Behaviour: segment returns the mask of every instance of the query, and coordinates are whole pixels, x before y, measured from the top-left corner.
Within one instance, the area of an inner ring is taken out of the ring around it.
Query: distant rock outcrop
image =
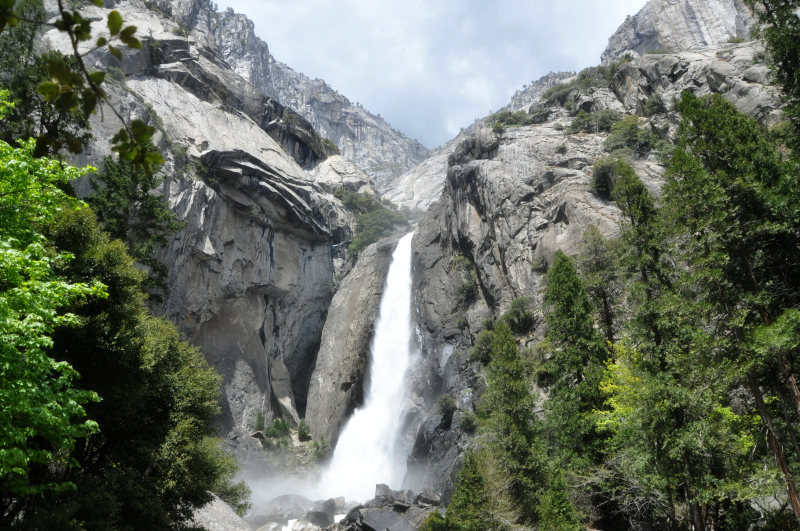
[[[663,49],[678,51],[728,42],[733,39],[749,39],[753,23],[752,15],[742,0],[651,0],[634,16],[629,16],[609,40],[608,46],[601,56],[602,62],[606,64],[628,53],[636,57],[643,55],[649,51]]]

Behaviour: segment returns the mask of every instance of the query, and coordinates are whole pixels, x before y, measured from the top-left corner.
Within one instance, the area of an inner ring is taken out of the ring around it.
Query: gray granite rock
[[[306,419],[314,439],[319,440],[322,436],[334,446],[342,428],[356,407],[364,403],[364,382],[367,372],[370,345],[374,332],[374,322],[377,318],[386,277],[399,236],[394,236],[371,245],[361,252],[354,267],[345,272],[330,305],[314,370],[309,387]]]
[[[727,42],[731,39],[748,39],[753,25],[752,15],[741,0],[651,0],[634,16],[629,16],[609,40],[608,46],[601,56],[604,65],[628,53],[638,57],[649,51],[660,49],[667,49],[677,51]]]
[[[234,510],[215,495],[213,501],[209,504],[197,510],[194,515],[193,524],[208,531],[251,531],[251,527],[245,520],[238,516]]]

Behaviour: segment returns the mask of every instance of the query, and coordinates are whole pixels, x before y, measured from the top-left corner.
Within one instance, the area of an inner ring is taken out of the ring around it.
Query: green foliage
[[[542,531],[581,531],[585,528],[580,515],[569,498],[569,492],[561,470],[552,470],[548,479],[547,487],[542,492],[540,508],[540,518],[538,529]]]
[[[143,276],[121,242],[112,240],[102,232],[92,212],[87,209],[60,211],[46,234],[56,250],[73,253],[74,259],[59,266],[58,274],[72,281],[98,280],[107,286],[108,299],[93,299],[70,308],[81,320],[81,327],[59,327],[54,336],[53,357],[71,364],[81,375],[80,386],[95,390],[103,401],[86,406],[87,416],[99,425],[100,433],[85,440],[73,455],[81,467],[81,472],[68,475],[78,490],[41,500],[27,500],[24,525],[33,528],[42,518],[55,519],[65,525],[75,518],[91,528],[130,526],[137,528],[154,528],[179,524],[191,518],[191,509],[209,502],[209,492],[229,485],[223,478],[232,476],[231,463],[214,437],[216,430],[212,423],[219,413],[219,377],[197,349],[182,341],[174,325],[150,316],[145,306],[142,285]],[[49,468],[46,475],[62,473]],[[238,492],[232,484],[227,495]],[[109,510],[97,512],[98,505]]]
[[[255,424],[255,430],[257,431],[264,432],[266,428],[265,420],[264,417],[263,412],[260,408],[257,413]]]
[[[605,239],[597,228],[591,224],[585,229],[581,244],[581,253],[578,263],[582,281],[595,309],[595,314],[607,341],[613,342],[619,327],[618,318],[618,310],[622,297],[622,284],[619,273],[616,258],[618,254],[617,246]]]
[[[92,71],[84,61],[85,53],[79,53],[79,44],[92,40],[92,20],[79,13],[79,3],[58,3],[59,16],[51,24],[60,31],[66,33],[72,49],[72,55],[67,57],[50,54],[45,58],[47,75],[36,87],[36,91],[51,108],[41,105],[39,111],[47,113],[56,112],[67,118],[72,116],[81,131],[91,114],[95,113],[98,105],[108,99],[103,86],[106,74],[102,71]],[[4,61],[1,70],[26,73],[34,65],[33,76],[21,81],[28,92],[44,63],[35,66],[34,38],[44,21],[44,11],[39,0],[7,0],[0,4],[0,35],[4,58],[17,63],[11,67]],[[149,175],[153,173],[153,166],[164,162],[163,158],[149,143],[156,129],[137,119],[128,124],[112,105],[106,106],[124,125],[112,139],[112,150]],[[94,50],[105,50],[118,60],[122,59],[119,43],[133,49],[142,49],[142,44],[135,36],[136,26],[125,26],[119,11],[110,11],[107,19],[108,37],[100,36],[90,46]],[[75,154],[83,152],[85,140],[56,120],[54,130],[46,129],[38,131],[34,155],[38,157],[59,153],[64,148]],[[91,0],[98,8],[103,6],[103,0]],[[23,102],[33,102],[35,98],[23,98]],[[32,136],[29,131],[22,136]],[[7,53],[10,49],[19,53]]]
[[[310,429],[304,418],[302,419],[298,427],[298,439],[302,442],[311,440]]]
[[[503,478],[503,493],[518,521],[531,523],[538,520],[539,490],[546,483],[544,459],[541,446],[535,431],[536,420],[533,411],[533,400],[523,364],[518,352],[516,342],[508,326],[502,321],[497,325],[493,342],[492,360],[487,369],[487,390],[481,398],[481,407],[486,420],[481,423],[487,434],[487,450],[499,477]]]
[[[548,273],[545,300],[547,307],[548,342],[556,349],[549,368],[550,376],[553,382],[546,407],[548,411],[546,432],[550,436],[551,446],[560,458],[577,466],[601,463],[603,438],[598,433],[594,421],[589,413],[602,408],[605,397],[599,390],[600,382],[609,354],[602,336],[595,327],[593,308],[583,284],[579,278],[571,260],[558,250],[552,267]]]
[[[312,455],[317,461],[321,461],[327,458],[332,451],[330,444],[326,442],[323,436],[319,442],[316,441],[312,442]]]
[[[560,106],[564,106],[568,101],[569,97],[573,92],[578,93],[584,92],[595,87],[606,87],[610,85],[616,72],[621,64],[633,60],[629,55],[620,60],[609,65],[602,65],[587,68],[581,71],[574,80],[567,83],[558,84],[545,91],[540,98],[541,102],[553,103]]]
[[[356,236],[348,248],[351,253],[358,254],[361,250],[383,238],[387,237],[393,234],[398,230],[408,226],[408,222],[403,214],[395,210],[387,209],[382,209],[359,215],[357,219],[356,224]]]
[[[642,105],[641,115],[647,117],[657,114],[666,112],[667,109],[666,106],[658,93],[655,93],[648,97]]]
[[[430,512],[423,522],[420,531],[448,531],[445,518],[441,514],[437,507],[434,510]]]
[[[522,297],[513,300],[508,310],[500,319],[506,324],[512,332],[518,335],[523,335],[527,334],[534,328],[535,322],[535,316],[530,299],[526,297]]]
[[[341,154],[340,150],[336,143],[335,143],[331,140],[328,138],[324,138],[323,141],[326,146],[332,150],[335,155],[337,155]]]
[[[493,505],[487,482],[482,473],[478,457],[473,452],[468,452],[465,457],[456,479],[455,489],[446,513],[446,530],[451,531],[480,531],[497,530],[502,528],[497,518],[491,511]]]
[[[492,344],[494,337],[494,330],[484,329],[478,335],[469,356],[469,360],[474,362],[479,361],[485,365],[487,365],[491,360]]]
[[[454,399],[449,394],[442,394],[437,400],[437,411],[442,417],[445,424],[449,425],[453,415],[457,409],[457,405]]]
[[[597,132],[606,132],[610,131],[613,125],[621,120],[620,114],[616,110],[607,109],[589,113],[580,110],[570,126],[567,130],[567,134],[574,134],[580,132],[592,133]]]
[[[568,150],[567,146],[564,144],[560,145],[559,145],[555,148],[555,152],[558,154],[566,154]]]
[[[342,189],[334,191],[334,196],[342,202],[346,208],[357,214],[362,214],[372,212],[382,208],[380,200],[369,194],[358,193]]]
[[[648,129],[640,126],[639,119],[636,115],[628,115],[620,121],[611,126],[611,131],[604,144],[605,150],[609,152],[625,148],[630,148],[638,157],[646,154],[656,147],[659,138]]]
[[[468,433],[473,433],[476,429],[478,425],[478,421],[477,417],[473,411],[469,410],[462,414],[459,423],[462,430]]]
[[[494,132],[502,133],[506,127],[517,127],[531,124],[530,117],[527,112],[523,111],[512,112],[507,110],[493,114],[486,120],[492,127],[498,129]]]
[[[65,185],[88,171],[64,166],[53,160],[32,158],[33,142],[24,143],[17,150],[0,140],[0,473],[2,500],[0,522],[19,513],[22,498],[75,487],[68,479],[58,477],[46,482],[37,478],[36,469],[51,466],[66,469],[79,466],[70,453],[79,439],[97,432],[97,422],[86,418],[84,406],[98,400],[96,392],[76,387],[79,374],[71,364],[51,357],[54,328],[79,325],[79,316],[63,311],[71,305],[89,298],[99,299],[107,295],[104,286],[96,281],[74,282],[58,277],[53,264],[68,262],[72,257],[67,252],[47,253],[42,228],[53,221],[55,212],[62,206],[80,205],[61,190]]]
[[[265,436],[265,437],[272,438],[276,439],[283,438],[290,436],[291,430],[288,424],[284,419],[280,418],[274,418],[271,426],[262,430]],[[262,422],[263,424],[263,417]]]
[[[178,220],[160,195],[153,193],[162,183],[163,179],[134,168],[133,164],[124,160],[117,162],[107,156],[104,161],[104,169],[96,174],[90,179],[94,192],[88,200],[106,230],[111,236],[124,242],[130,254],[141,264],[147,266],[149,275],[145,282],[155,300],[162,300],[161,292],[165,294],[168,290],[166,283],[167,269],[155,256],[158,249],[168,244],[174,233],[184,228],[186,224]]]
[[[605,199],[610,199],[611,193],[613,189],[615,181],[615,173],[618,160],[610,156],[606,156],[597,160],[592,168],[592,188],[597,195]]]

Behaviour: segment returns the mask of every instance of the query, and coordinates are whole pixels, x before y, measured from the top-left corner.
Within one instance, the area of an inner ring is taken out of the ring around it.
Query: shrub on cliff
[[[390,236],[398,230],[408,226],[408,222],[405,216],[401,213],[395,210],[385,209],[381,209],[360,215],[357,219],[356,224],[356,236],[348,248],[350,252],[356,255],[365,248],[383,238]]]

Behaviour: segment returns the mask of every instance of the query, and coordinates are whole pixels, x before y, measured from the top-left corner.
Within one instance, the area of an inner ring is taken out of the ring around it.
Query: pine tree
[[[490,510],[491,500],[488,484],[481,471],[478,456],[471,451],[466,454],[461,468],[458,473],[454,492],[446,513],[446,526],[449,531],[485,531],[499,529],[499,523],[493,517]]]
[[[545,432],[551,441],[551,447],[559,458],[574,466],[583,467],[601,462],[603,439],[597,432],[591,412],[602,408],[605,398],[599,388],[609,351],[601,334],[595,327],[592,305],[570,259],[559,250],[555,255],[553,265],[547,276],[545,299],[547,306],[548,342],[555,348],[549,371],[554,382],[551,388],[550,397],[545,406],[548,411]]]
[[[546,471],[541,443],[537,437],[530,384],[526,377],[515,339],[507,325],[501,321],[496,326],[492,350],[491,363],[487,369],[487,388],[481,403],[485,419],[481,425],[487,439],[487,450],[507,481],[506,492],[520,522],[535,522],[538,518],[538,492],[546,483]]]
[[[622,293],[622,288],[619,278],[616,260],[616,246],[604,238],[596,226],[590,224],[585,230],[581,243],[581,255],[578,262],[580,273],[587,292],[594,304],[598,322],[602,326],[606,341],[614,342],[616,333],[619,328],[619,305]]]

